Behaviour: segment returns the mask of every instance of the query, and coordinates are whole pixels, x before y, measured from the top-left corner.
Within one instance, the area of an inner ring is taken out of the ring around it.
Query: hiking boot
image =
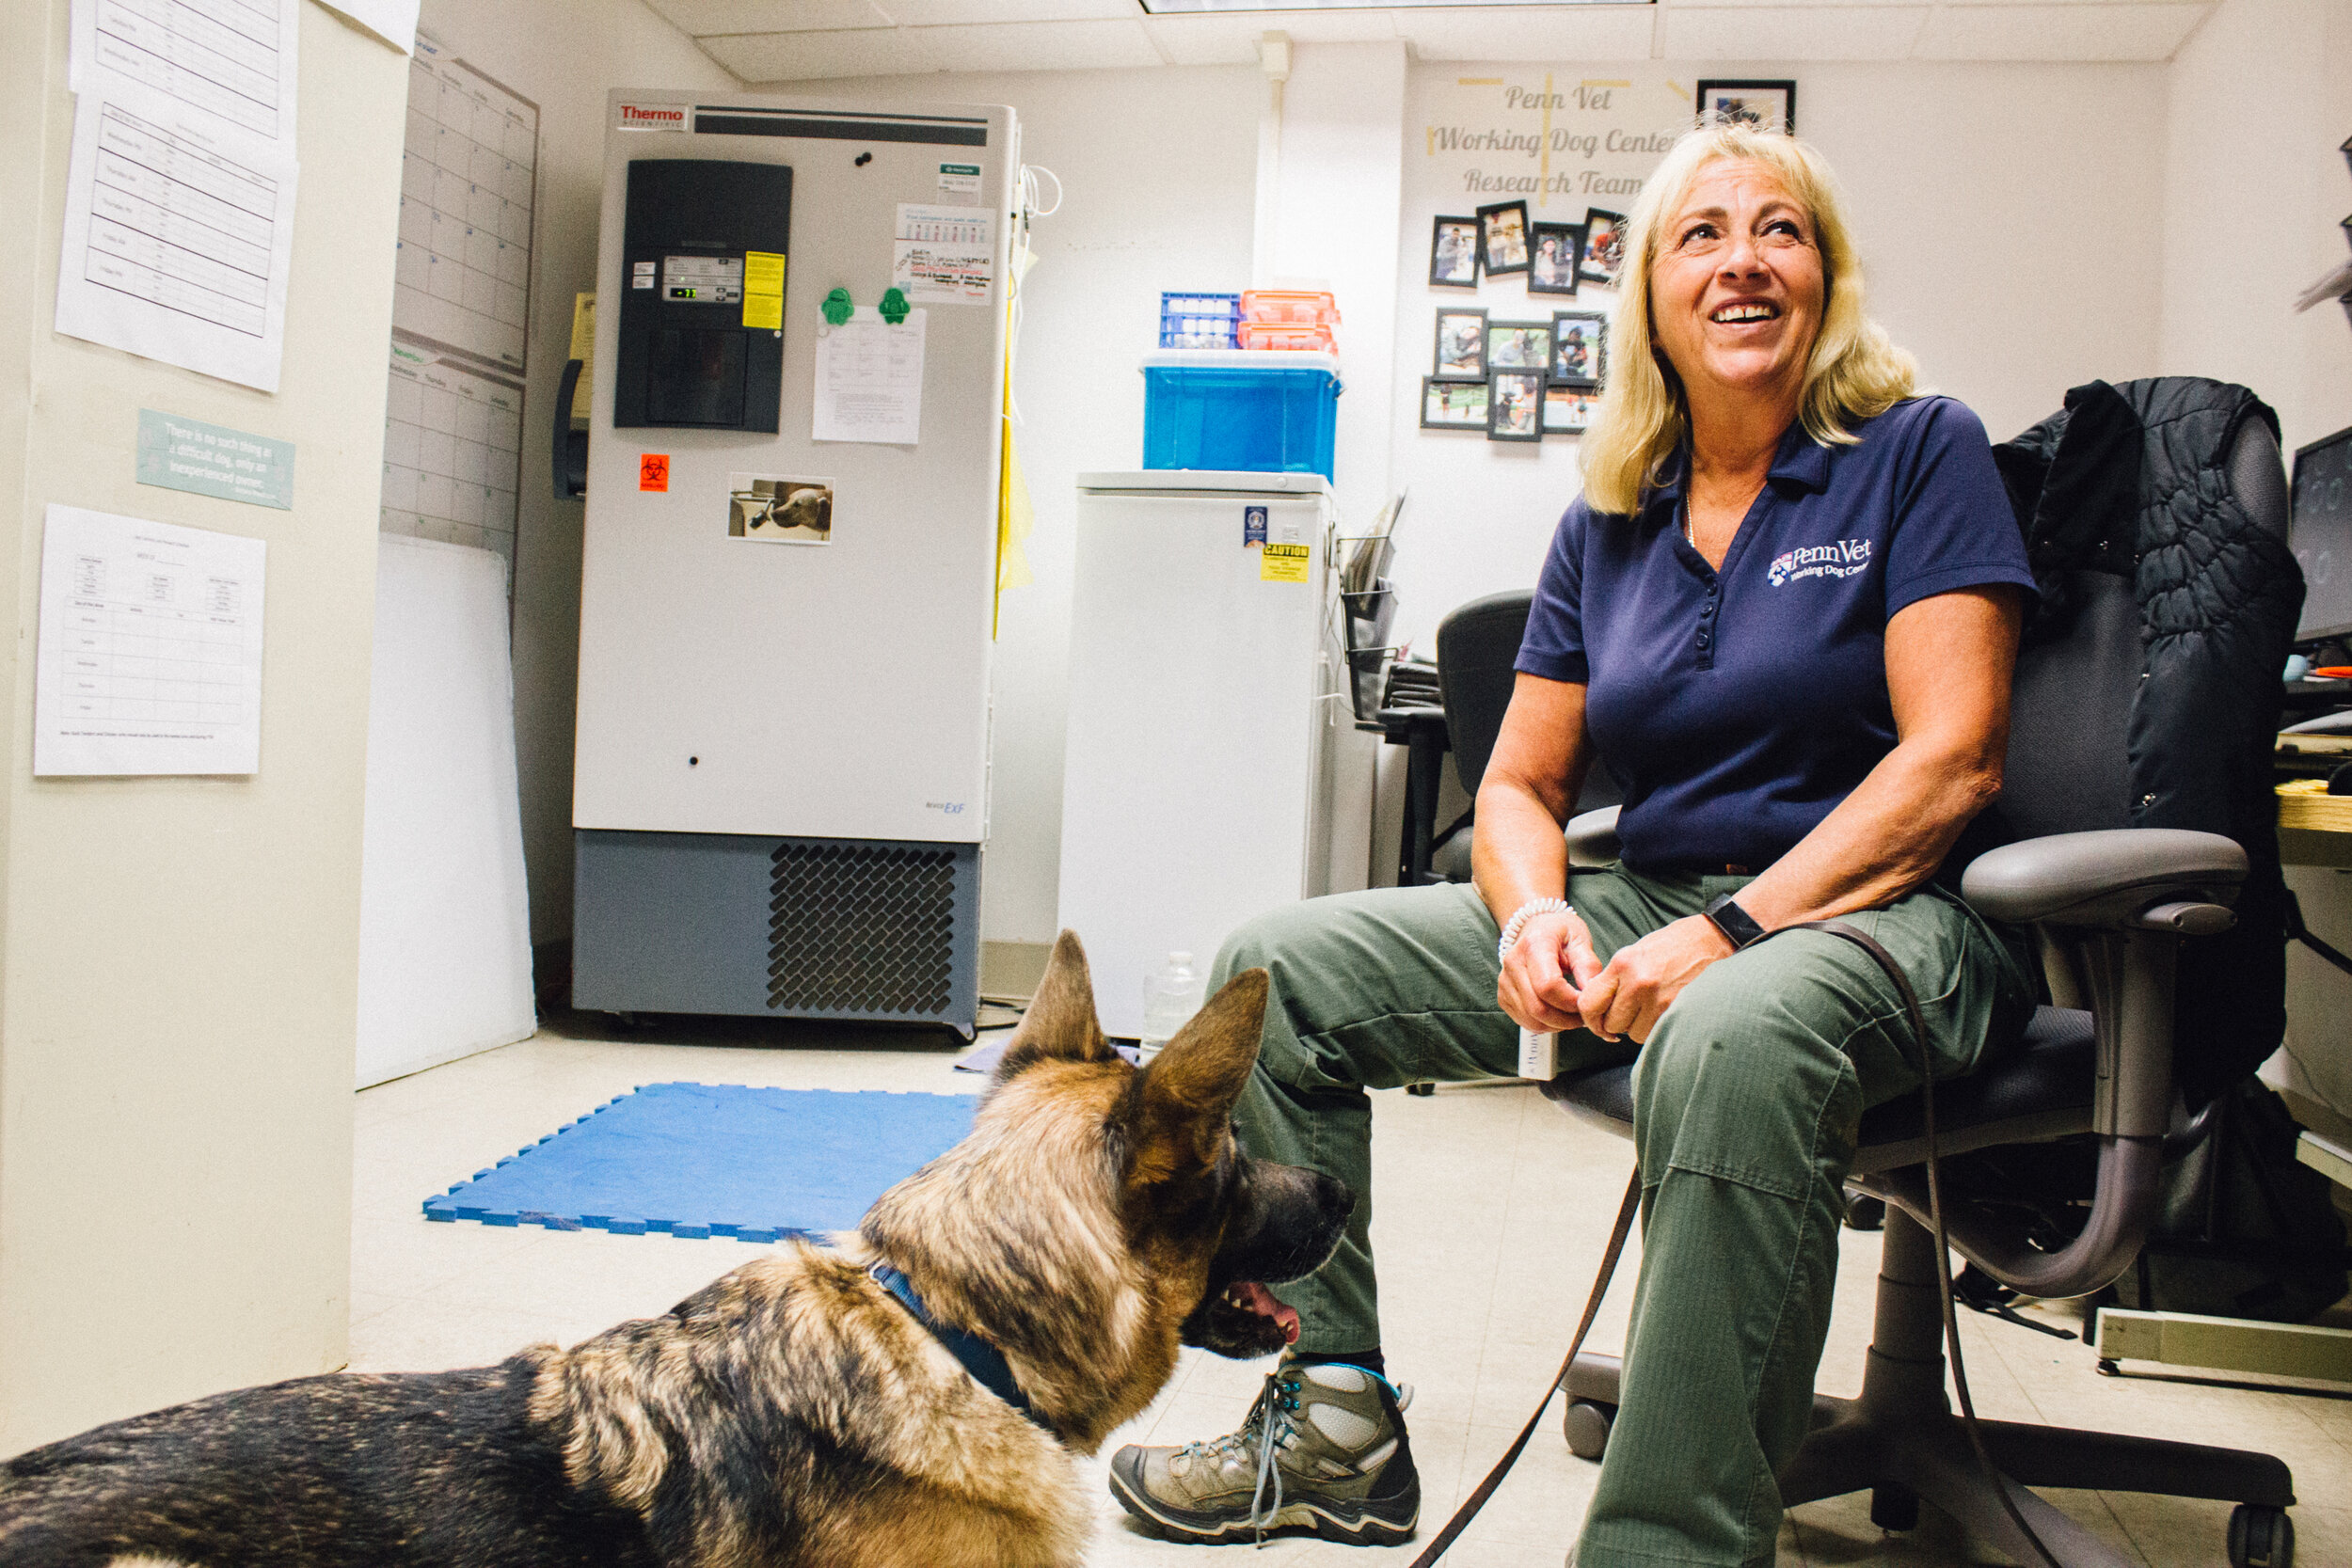
[[[1174,1448],[1125,1446],[1112,1458],[1109,1486],[1124,1509],[1175,1539],[1211,1543],[1261,1538],[1269,1530],[1307,1527],[1322,1538],[1355,1544],[1398,1544],[1413,1537],[1421,1490],[1402,1415],[1411,1397],[1368,1370],[1346,1364],[1281,1365],[1268,1378],[1241,1430],[1221,1438]]]

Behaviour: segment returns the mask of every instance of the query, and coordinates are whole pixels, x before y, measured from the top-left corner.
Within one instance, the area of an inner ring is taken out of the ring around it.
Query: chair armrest
[[[2154,929],[2200,935],[2224,930],[2234,921],[2228,909],[2249,871],[2244,850],[2223,835],[2180,830],[2149,829],[2080,832],[2025,840],[1989,851],[1967,866],[1962,891],[1971,906],[1991,919],[2067,927]]]
[[[1616,831],[1620,807],[1611,806],[1580,814],[1571,818],[1565,828],[1569,864],[1573,866],[1596,867],[1609,865],[1620,858],[1620,846]]]

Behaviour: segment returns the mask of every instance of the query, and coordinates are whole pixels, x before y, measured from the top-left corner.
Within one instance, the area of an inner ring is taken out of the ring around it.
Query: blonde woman
[[[2033,999],[2022,942],[1987,926],[1938,883],[1964,863],[1962,832],[1999,790],[2012,664],[2030,573],[1980,423],[1953,400],[1915,395],[1913,363],[1864,315],[1861,274],[1833,180],[1816,152],[1782,134],[1716,123],[1688,135],[1667,156],[1629,214],[1609,381],[1583,450],[1585,490],[1561,522],[1536,592],[1511,705],[1478,796],[1473,887],[1391,890],[1317,900],[1251,923],[1226,944],[1213,979],[1263,964],[1274,976],[1260,1064],[1238,1117],[1252,1154],[1317,1166],[1370,1193],[1368,1087],[1512,1073],[1518,1026],[1558,1032],[1565,1065],[1635,1059],[1635,1142],[1645,1180],[1645,1244],[1618,1415],[1575,1560],[1580,1566],[1771,1563],[1782,1509],[1773,1477],[1804,1435],[1834,1280],[1842,1184],[1862,1111],[1913,1087],[1889,983],[1862,953],[1820,933],[1763,934],[1800,922],[1847,915],[1899,959],[1925,1003],[1938,1075],[1969,1071],[1982,1041],[2022,1025]],[[1355,1541],[1401,1541],[1415,1526],[1419,1497],[1400,1388],[1387,1378],[1364,1199],[1334,1261],[1283,1296],[1300,1319],[1293,1348],[1239,1432],[1214,1442],[1116,1455],[1112,1488],[1130,1510],[1192,1539],[1227,1539],[1268,1522]],[[1561,828],[1597,753],[1624,788],[1621,863],[1569,879]],[[1270,1444],[1280,1501],[1258,1475]]]

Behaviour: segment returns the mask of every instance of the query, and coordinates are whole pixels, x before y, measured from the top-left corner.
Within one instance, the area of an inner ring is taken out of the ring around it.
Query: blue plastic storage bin
[[[1314,472],[1333,480],[1337,398],[1343,390],[1334,356],[1306,352],[1197,350],[1149,355],[1142,365],[1146,383],[1143,466],[1149,469],[1201,469],[1276,472]]]
[[[1162,293],[1160,346],[1165,349],[1232,349],[1240,347],[1237,330],[1242,313],[1240,294],[1170,291]]]

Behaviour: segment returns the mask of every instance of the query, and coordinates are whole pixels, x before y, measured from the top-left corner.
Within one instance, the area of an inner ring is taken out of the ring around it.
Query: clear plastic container
[[[1317,325],[1274,324],[1244,321],[1238,327],[1240,346],[1247,351],[1305,351],[1329,354],[1336,352],[1334,336],[1328,326]]]
[[[1240,293],[1240,312],[1244,322],[1263,324],[1337,325],[1342,321],[1331,293],[1281,290],[1249,290]]]
[[[1169,953],[1163,966],[1145,979],[1139,1053],[1146,1060],[1157,1053],[1202,1006],[1205,997],[1203,977],[1193,968],[1191,952],[1176,951]]]

